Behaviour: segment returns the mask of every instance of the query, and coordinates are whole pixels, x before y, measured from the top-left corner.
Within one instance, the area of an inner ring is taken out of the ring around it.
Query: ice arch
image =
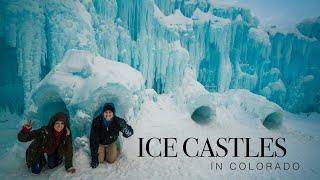
[[[27,118],[32,118],[38,121],[42,125],[47,123],[50,116],[56,111],[63,111],[69,114],[70,118],[70,124],[74,137],[88,135],[90,128],[92,118],[96,115],[102,105],[106,102],[114,102],[118,115],[130,121],[139,109],[142,101],[142,93],[144,89],[144,80],[141,73],[126,64],[114,61],[108,60],[99,56],[96,56],[87,51],[73,50],[69,50],[65,55],[63,59],[39,84],[31,93],[26,114]]]
[[[49,121],[50,118],[57,112],[63,112],[69,115],[69,111],[66,106],[66,103],[62,98],[61,94],[59,94],[59,89],[54,86],[43,86],[45,87],[41,87],[33,94],[32,98],[34,103],[35,106],[36,104],[37,109],[35,112],[29,111],[28,114],[28,118],[34,119],[38,121],[38,125],[46,125]]]
[[[258,119],[262,126],[270,130],[278,129],[282,126],[283,116],[283,111],[281,107],[274,103],[267,100],[265,97],[251,93],[250,91],[242,89],[237,89],[232,90],[229,90],[222,94],[220,102],[228,106],[233,106],[233,109],[240,108],[244,111],[252,116],[253,118]]]
[[[209,92],[204,88],[202,84],[195,80],[195,72],[191,69],[187,69],[184,78],[180,87],[176,89],[175,99],[178,105],[185,110],[190,113],[190,117],[196,122],[200,124],[204,122],[206,124],[212,121],[218,120],[217,115],[217,107],[228,108],[236,117],[238,113],[246,113],[250,115],[251,119],[247,119],[244,123],[253,124],[272,130],[280,128],[282,126],[283,116],[283,111],[281,107],[274,103],[269,101],[265,97],[258,95],[254,94],[247,90],[241,89],[235,89],[229,90],[223,93],[217,93]],[[253,119],[256,122],[248,122]]]
[[[206,90],[199,82],[195,80],[196,78],[195,71],[189,68],[186,69],[184,78],[180,87],[176,89],[175,100],[180,107],[185,110],[190,114],[190,118],[196,123],[204,125],[216,119],[216,104],[217,102],[214,95]]]

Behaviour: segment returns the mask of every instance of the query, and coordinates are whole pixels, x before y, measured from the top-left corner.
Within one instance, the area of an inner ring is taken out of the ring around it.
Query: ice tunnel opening
[[[263,126],[267,128],[267,129],[274,130],[275,130],[280,128],[282,124],[282,113],[278,112],[274,112],[270,114],[263,120]]]
[[[44,88],[42,88],[32,95],[32,99],[35,104],[33,104],[37,107],[36,111],[32,111],[26,112],[26,117],[37,121],[36,126],[39,126],[48,125],[50,118],[55,114],[59,112],[63,112],[67,114],[70,119],[69,112],[69,111],[66,105],[66,104],[58,93],[59,91],[56,87],[52,86],[47,86]],[[70,124],[67,125],[70,126]]]
[[[62,100],[57,100],[55,101],[47,102],[44,104],[39,108],[39,112],[37,117],[40,121],[42,125],[46,125],[48,124],[51,117],[58,112],[63,112],[67,114],[69,117],[69,111],[67,110],[66,105]]]
[[[214,113],[212,109],[208,106],[201,106],[199,107],[192,113],[191,118],[197,123],[202,125],[207,124],[213,120]]]

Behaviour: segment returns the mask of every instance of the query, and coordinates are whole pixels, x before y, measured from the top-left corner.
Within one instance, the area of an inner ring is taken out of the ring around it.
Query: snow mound
[[[144,89],[144,80],[140,72],[137,71],[126,64],[105,59],[99,56],[96,56],[87,51],[74,50],[70,50],[65,55],[61,63],[56,66],[39,84],[32,93],[29,101],[30,107],[26,113],[28,118],[36,119],[41,124],[46,124],[51,116],[58,111],[64,111],[70,115],[71,127],[76,136],[85,135],[89,129],[90,122],[94,116],[101,112],[100,107],[106,102],[114,102],[117,114],[130,120],[139,109],[141,102],[141,94]]]
[[[232,109],[236,109],[240,107],[243,111],[251,115],[260,121],[265,128],[272,130],[277,129],[281,127],[283,119],[283,111],[281,107],[274,103],[267,100],[265,97],[251,93],[250,91],[242,89],[235,89],[233,90],[229,90],[224,93],[219,97],[222,99],[218,100],[222,103],[222,105],[230,106],[234,106],[236,107]]]
[[[191,70],[192,69],[187,69],[181,86],[177,88],[176,93],[174,96],[177,104],[182,110],[187,112],[194,121],[199,124],[206,124],[215,119],[215,111],[217,102],[214,96],[205,89],[199,82],[195,80],[195,71]]]
[[[283,111],[281,107],[262,96],[254,94],[247,90],[241,89],[235,89],[229,90],[223,93],[215,93],[209,92],[204,88],[202,84],[195,80],[195,73],[192,69],[188,69],[185,74],[181,87],[177,88],[176,94],[174,96],[177,104],[182,110],[187,112],[194,121],[199,124],[207,124],[213,120],[217,119],[216,115],[218,107],[225,107],[231,111],[235,114],[247,114],[251,116],[253,120],[258,120],[258,122],[252,124],[259,124],[270,130],[279,129],[282,125],[283,117]]]

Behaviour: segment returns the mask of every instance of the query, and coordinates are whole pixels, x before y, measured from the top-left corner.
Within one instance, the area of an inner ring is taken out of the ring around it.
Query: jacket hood
[[[51,117],[48,125],[49,129],[51,129],[52,130],[54,126],[55,122],[59,120],[59,121],[63,121],[65,125],[66,128],[67,126],[69,130],[70,128],[70,127],[68,115],[62,112],[59,112],[57,113],[53,116]]]

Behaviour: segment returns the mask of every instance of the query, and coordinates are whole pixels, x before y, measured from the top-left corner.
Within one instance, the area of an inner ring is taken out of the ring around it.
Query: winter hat
[[[107,111],[108,110],[112,111],[115,115],[115,108],[113,103],[105,103],[103,108],[103,112]]]

